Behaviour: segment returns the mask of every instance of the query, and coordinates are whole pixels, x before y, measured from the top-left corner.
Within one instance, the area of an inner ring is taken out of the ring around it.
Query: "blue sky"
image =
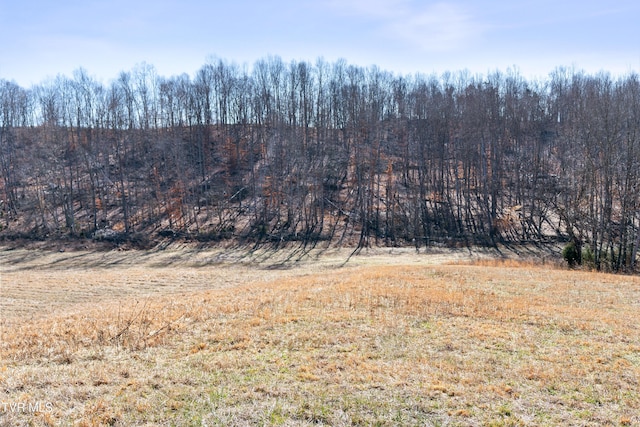
[[[636,0],[602,1],[549,0],[437,1],[400,0],[236,0],[214,1],[182,0],[0,0],[0,77],[27,87],[59,74],[71,75],[80,66],[105,83],[142,62],[154,65],[159,75],[193,74],[213,56],[250,67],[257,59],[276,54],[286,60],[305,60],[313,62],[319,57],[331,62],[340,58],[361,66],[375,65],[398,74],[423,73],[427,74],[467,69],[473,73],[483,73],[515,67],[527,78],[545,77],[557,66],[575,67],[590,72],[605,70],[617,75],[640,70],[640,3]]]

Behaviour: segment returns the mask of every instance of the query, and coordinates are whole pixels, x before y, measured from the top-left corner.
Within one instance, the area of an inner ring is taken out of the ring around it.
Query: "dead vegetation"
[[[375,255],[356,258],[354,264],[339,268],[336,254],[284,269],[265,268],[265,263],[194,268],[198,255],[170,268],[153,266],[158,258],[123,259],[118,268],[105,266],[80,269],[34,267],[21,270],[19,262],[3,270],[2,300],[8,298],[19,277],[26,288],[48,278],[49,297],[62,298],[64,281],[83,271],[75,287],[110,279],[116,283],[94,302],[77,299],[64,306],[51,300],[51,310],[29,320],[21,310],[3,311],[1,322],[0,402],[50,402],[53,408],[30,412],[0,410],[0,425],[491,425],[495,426],[634,425],[640,422],[640,333],[636,315],[640,310],[640,280],[636,277],[570,271],[525,263],[488,261],[483,257],[448,256],[431,265],[429,255]],[[139,277],[141,285],[146,280],[161,290],[132,293],[130,280],[115,281],[115,277]],[[70,258],[60,263],[69,267]]]

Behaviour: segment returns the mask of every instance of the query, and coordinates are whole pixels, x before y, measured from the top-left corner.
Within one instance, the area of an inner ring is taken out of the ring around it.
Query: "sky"
[[[286,61],[315,61],[321,57],[330,62],[343,58],[349,63],[365,67],[375,65],[384,70],[403,75],[418,73],[429,74],[467,70],[475,74],[515,70],[527,78],[544,78],[557,67],[573,68],[591,73],[605,71],[618,76],[640,71],[640,2],[636,0],[474,0],[438,1],[416,0],[101,0],[0,0],[0,77],[27,88],[60,74],[71,76],[80,66],[101,82],[107,83],[142,63],[152,64],[159,75],[167,77],[186,73],[192,77],[204,64],[218,58],[250,68],[259,59],[277,55]]]

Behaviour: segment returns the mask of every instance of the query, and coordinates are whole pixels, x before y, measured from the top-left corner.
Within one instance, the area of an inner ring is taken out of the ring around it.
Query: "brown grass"
[[[449,257],[450,265],[430,265],[424,256],[385,257],[380,254],[359,259],[355,265],[338,269],[334,259],[314,260],[286,270],[265,269],[263,265],[163,268],[148,264],[93,268],[10,270],[3,273],[3,300],[19,276],[33,287],[43,274],[50,274],[50,296],[64,296],[53,288],[72,289],[70,277],[79,277],[76,286],[88,286],[98,278],[147,276],[161,291],[125,292],[131,280],[98,293],[96,304],[77,298],[66,305],[51,300],[51,309],[32,319],[20,318],[26,311],[16,310],[2,316],[0,378],[1,402],[52,402],[52,410],[12,412],[0,410],[0,425],[372,425],[548,425],[638,425],[640,421],[640,278],[579,272],[523,264],[465,265]]]

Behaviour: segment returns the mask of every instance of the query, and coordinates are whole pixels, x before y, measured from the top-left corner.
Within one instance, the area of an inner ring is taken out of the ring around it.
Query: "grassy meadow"
[[[640,426],[640,277],[567,270],[548,263],[496,260],[491,254],[456,250],[420,254],[407,250],[372,250],[345,263],[348,252],[336,250],[295,260],[267,254],[192,250],[188,248],[155,252],[53,252],[18,250],[0,250],[0,426],[106,426],[302,426],[309,425],[352,426]]]

